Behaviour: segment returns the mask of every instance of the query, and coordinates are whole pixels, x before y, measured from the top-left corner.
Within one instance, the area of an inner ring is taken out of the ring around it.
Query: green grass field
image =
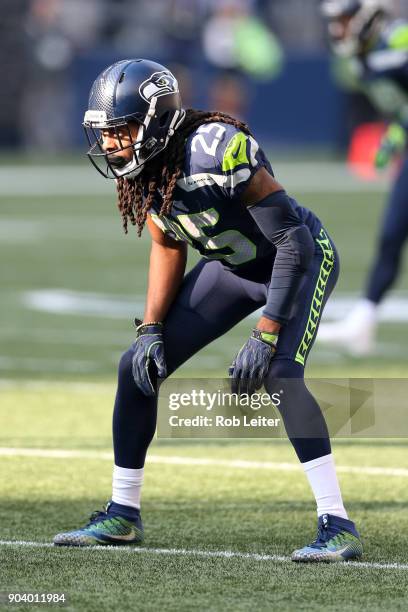
[[[286,559],[292,550],[315,535],[315,512],[308,487],[287,443],[279,441],[155,442],[151,449],[151,462],[147,464],[143,508],[146,536],[143,552],[124,550],[76,550],[0,545],[1,591],[65,592],[70,610],[134,610],[249,610],[317,610],[406,609],[408,525],[408,462],[405,443],[391,441],[359,442],[341,441],[334,446],[344,495],[350,513],[363,531],[366,564],[329,567],[296,566]],[[109,496],[111,475],[110,442],[110,414],[114,385],[71,385],[63,384],[3,388],[2,407],[1,449],[14,448],[8,456],[1,450],[1,541],[48,542],[57,531],[76,527]],[[237,459],[265,463],[265,469],[240,468],[227,465]],[[209,466],[193,464],[199,459],[212,459]],[[382,473],[370,474],[369,467],[381,467]],[[350,466],[358,467],[360,472],[349,473]],[[293,469],[283,468],[282,463],[290,463]],[[393,468],[400,468],[399,476],[393,474]],[[72,451],[64,458],[62,450]],[[403,565],[388,568],[387,563]],[[239,553],[232,557],[225,552]]]
[[[86,172],[81,168],[77,180],[67,179],[56,167],[48,188],[31,168],[9,187],[0,181],[1,322],[0,327],[0,591],[65,592],[70,610],[267,610],[405,610],[407,606],[408,570],[408,461],[405,440],[338,440],[334,449],[347,509],[362,531],[365,548],[364,563],[329,567],[296,566],[287,560],[292,550],[315,536],[315,512],[309,489],[288,442],[278,440],[154,441],[146,471],[143,504],[146,539],[143,550],[61,550],[46,546],[57,531],[77,527],[109,498],[111,475],[110,427],[116,362],[133,338],[131,318],[143,309],[149,239],[138,240],[133,233],[124,238],[109,185],[92,195]],[[374,249],[373,241],[385,194],[377,190],[332,189],[331,181],[322,176],[320,189],[296,189],[294,195],[320,215],[338,245],[342,259],[342,276],[335,296],[358,294]],[[315,377],[406,376],[408,361],[408,326],[396,321],[381,324],[378,353],[360,362],[314,347],[308,373]],[[247,335],[254,320],[247,320],[188,362],[178,374],[182,376],[224,376],[230,360]],[[407,295],[408,279],[403,275],[397,289],[399,297]],[[247,461],[246,467],[232,464],[238,459]],[[38,545],[9,544],[14,540]],[[264,462],[257,470],[250,462]],[[95,181],[90,168],[89,181]]]

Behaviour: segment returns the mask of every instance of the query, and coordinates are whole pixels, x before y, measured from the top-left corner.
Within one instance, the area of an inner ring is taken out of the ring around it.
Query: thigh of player
[[[277,350],[274,361],[280,359],[291,360],[304,367],[311,349],[315,340],[318,328],[326,301],[335,287],[339,273],[339,259],[337,251],[333,242],[326,231],[322,229],[319,236],[315,241],[316,247],[313,261],[303,278],[292,310],[290,319],[286,326],[280,332]]]

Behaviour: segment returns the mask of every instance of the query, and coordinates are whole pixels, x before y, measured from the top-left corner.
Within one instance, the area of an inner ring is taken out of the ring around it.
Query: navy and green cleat
[[[326,514],[319,517],[318,524],[318,532],[316,540],[310,544],[300,549],[293,552],[291,559],[296,562],[343,562],[358,559],[363,555],[363,549],[360,537],[353,522],[349,520],[333,515]]]
[[[109,545],[111,546],[140,544],[143,540],[143,527],[140,512],[137,510],[109,502],[103,511],[97,511],[92,514],[88,523],[84,527],[77,530],[58,534],[55,536],[53,541],[55,546],[70,546],[81,547],[92,546]],[[118,508],[124,510],[123,514],[118,514]]]

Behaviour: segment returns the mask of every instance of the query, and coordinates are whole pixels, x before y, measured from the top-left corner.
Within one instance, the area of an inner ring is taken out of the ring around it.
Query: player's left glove
[[[407,135],[405,129],[397,123],[392,123],[386,132],[381,142],[381,144],[376,154],[375,161],[375,165],[377,169],[382,169],[386,168],[395,156],[403,152],[407,143]]]
[[[145,396],[154,396],[156,393],[154,372],[152,372],[152,368],[156,368],[157,376],[164,379],[167,375],[167,370],[164,352],[164,346],[162,333],[163,323],[142,323],[135,319],[135,324],[141,323],[136,327],[137,337],[133,345],[134,353],[132,359],[132,372],[134,380],[137,386]]]
[[[240,350],[229,369],[229,375],[231,378],[231,389],[233,393],[253,395],[254,391],[261,387],[270,367],[270,363],[276,351],[276,347],[278,339],[278,335],[254,329],[249,339]]]

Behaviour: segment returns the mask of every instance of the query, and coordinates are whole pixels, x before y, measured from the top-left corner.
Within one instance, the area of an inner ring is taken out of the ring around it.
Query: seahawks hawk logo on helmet
[[[152,73],[149,79],[146,80],[140,85],[139,90],[141,97],[149,103],[153,97],[159,97],[167,94],[178,93],[179,89],[177,80],[170,72],[164,71]]]

